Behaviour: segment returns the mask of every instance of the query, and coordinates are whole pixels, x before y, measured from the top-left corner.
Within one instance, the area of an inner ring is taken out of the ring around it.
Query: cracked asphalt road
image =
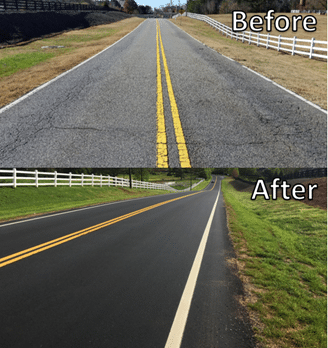
[[[156,102],[157,98],[156,81],[156,20],[148,19],[128,36],[96,57],[6,110],[0,110],[0,167],[156,167]],[[192,167],[325,167],[327,154],[326,147],[327,118],[326,113],[314,107],[248,70],[238,63],[229,60],[195,40],[167,20],[159,20],[162,38],[175,96]],[[179,161],[169,100],[162,61],[161,68],[169,163],[170,168],[179,166]]]

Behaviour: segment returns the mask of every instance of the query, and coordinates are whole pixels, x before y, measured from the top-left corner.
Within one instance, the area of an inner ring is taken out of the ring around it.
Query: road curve
[[[326,138],[327,124],[326,113],[314,107],[245,68],[241,65],[226,58],[192,38],[169,21],[159,19],[160,29],[158,37],[155,19],[148,19],[130,34],[94,58],[12,106],[0,109],[0,167],[156,167],[159,162],[162,166],[225,167],[326,167]],[[162,120],[159,126],[160,103],[157,98],[162,88]],[[159,129],[165,127],[165,136],[158,137]],[[180,149],[182,142],[187,147],[182,156]],[[160,152],[165,160],[158,160]],[[164,150],[159,149],[164,141]],[[176,129],[180,122],[181,130]]]
[[[193,348],[226,347],[237,348],[254,346],[254,337],[245,310],[236,299],[243,294],[242,285],[226,261],[235,256],[228,236],[223,199],[219,192],[221,179],[216,180],[203,192],[171,194],[104,205],[43,218],[29,219],[23,222],[0,225],[0,309],[0,335],[2,348],[31,347],[122,347],[129,348],[166,347],[167,342],[186,283],[212,210],[214,214],[195,287],[182,338],[175,347]],[[90,227],[128,215],[131,216],[91,232]],[[69,239],[75,233],[85,229],[89,232],[74,239]],[[57,245],[59,239],[64,242]]]

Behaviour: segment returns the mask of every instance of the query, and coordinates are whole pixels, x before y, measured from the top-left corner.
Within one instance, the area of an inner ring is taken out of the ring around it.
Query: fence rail
[[[9,170],[10,169],[0,170],[0,186],[7,186],[15,188],[19,186],[33,186],[37,187],[42,186],[52,186],[56,187],[61,186],[101,186],[99,187],[108,186],[130,187],[130,183],[129,179],[114,177],[108,175],[80,174],[50,172],[44,172],[36,170],[30,171],[19,170],[15,169]],[[166,184],[159,184],[134,180],[132,180],[132,187],[136,188],[164,190],[177,191]]]
[[[83,4],[53,1],[31,0],[0,0],[0,12],[11,11],[72,11],[116,11],[114,9],[107,7],[91,5],[87,5]]]
[[[241,32],[234,32],[230,27],[215,20],[205,15],[190,13],[188,11],[187,16],[191,18],[203,21],[207,23],[227,37],[238,40],[244,43],[253,44],[265,47],[266,49],[270,48],[289,53],[292,55],[298,54],[308,56],[309,59],[318,58],[327,59],[327,41],[320,41],[313,38],[311,40],[299,39],[296,36],[292,38],[284,37],[280,35],[278,36],[274,36],[269,34],[263,34],[245,31]],[[173,18],[177,18],[180,14],[173,17]]]

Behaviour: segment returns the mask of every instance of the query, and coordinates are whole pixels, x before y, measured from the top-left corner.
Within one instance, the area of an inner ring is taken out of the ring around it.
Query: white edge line
[[[56,216],[77,212],[90,209],[97,208],[110,205],[122,203],[130,201],[140,200],[149,198],[153,198],[159,196],[163,196],[180,193],[187,193],[185,192],[175,191],[177,192],[173,192],[160,195],[149,196],[145,197],[135,198],[124,200],[112,202],[96,204],[91,206],[78,208],[73,208],[70,210],[60,212],[56,213],[49,212],[39,213],[44,215],[41,216],[33,218],[31,218],[26,217],[26,218],[22,217],[22,219],[17,221],[13,221],[8,223],[1,223],[0,221],[0,228],[3,227],[11,225],[23,223],[41,219],[50,218]],[[196,191],[192,191],[190,192],[194,192]]]
[[[326,114],[327,114],[327,110],[326,110],[322,108],[318,105],[311,102],[294,92],[273,81],[272,80],[249,68],[241,64],[233,59],[222,54],[211,47],[208,46],[202,42],[195,38],[172,22],[171,23],[173,24],[179,29],[181,30],[195,40],[227,59],[241,65],[243,67],[275,85],[276,86],[280,88],[289,93],[305,102]]]
[[[51,80],[37,87],[31,91],[21,97],[20,97],[11,103],[1,108],[0,109],[0,114],[6,111],[20,102],[34,94],[45,87],[49,85],[53,82],[59,79],[74,70],[81,66],[102,53],[112,47],[119,42],[135,31],[141,25],[147,21],[148,20],[141,22],[136,28],[117,41],[100,52],[91,57],[75,66],[69,70],[57,76]]]
[[[203,257],[209,233],[212,223],[217,204],[220,194],[220,188],[211,212],[210,216],[205,229],[196,255],[186,284],[174,319],[167,341],[166,340],[165,348],[179,348],[181,344],[184,331],[187,320],[192,299],[197,280]],[[221,182],[220,185],[221,188]]]

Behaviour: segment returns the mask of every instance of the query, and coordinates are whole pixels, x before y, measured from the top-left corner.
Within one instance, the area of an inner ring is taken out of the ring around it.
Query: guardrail
[[[203,21],[207,23],[227,37],[233,38],[242,42],[250,44],[252,43],[258,46],[264,46],[266,49],[271,48],[280,51],[286,52],[292,55],[298,54],[308,56],[309,59],[318,58],[327,59],[327,41],[320,41],[313,38],[311,40],[299,39],[295,36],[291,38],[280,36],[274,36],[269,34],[263,34],[245,31],[241,32],[234,32],[230,27],[215,20],[205,15],[190,13],[188,11],[187,16],[191,18]],[[176,18],[181,14],[178,14],[172,18]]]
[[[13,170],[8,169],[0,170],[0,186],[7,186],[15,188],[19,186],[33,186],[37,187],[42,186],[70,186],[68,187],[77,186],[111,186],[130,187],[130,183],[129,179],[114,177],[107,175],[93,175],[79,174],[51,172],[44,172],[36,170],[30,171],[18,170],[14,168]],[[132,187],[136,188],[164,190],[177,191],[166,184],[158,184],[147,182],[132,180]]]
[[[52,1],[32,0],[0,0],[0,12],[11,11],[57,11],[120,11],[108,7],[82,4],[65,2]]]

